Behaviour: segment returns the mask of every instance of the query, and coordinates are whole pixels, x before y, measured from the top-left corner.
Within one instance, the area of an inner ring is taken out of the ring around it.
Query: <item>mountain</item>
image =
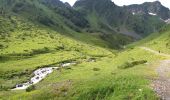
[[[1,10],[2,14],[8,14],[10,17],[10,14],[13,14],[21,16],[32,21],[38,22],[46,26],[53,27],[57,28],[57,31],[61,31],[61,29],[68,31],[67,28],[70,27],[74,29],[75,30],[79,31],[78,28],[82,27],[84,28],[88,26],[88,22],[83,18],[81,14],[72,9],[68,4],[64,4],[64,3],[58,0],[38,0],[34,1],[28,0],[29,1],[23,0],[3,0],[1,5]],[[8,5],[10,7],[8,7],[4,5]],[[63,25],[66,24],[68,25]]]
[[[90,22],[91,28],[92,30],[96,30],[97,32],[97,29],[104,30],[110,30],[111,33],[115,33],[114,32],[125,34],[139,39],[140,38],[146,36],[151,33],[159,30],[160,28],[164,23],[162,20],[157,17],[153,16],[146,15],[142,14],[138,15],[133,15],[131,11],[128,9],[127,9],[128,7],[120,7],[116,5],[110,0],[79,0],[75,3],[74,8],[76,9],[80,12],[84,12],[86,15],[86,19]],[[154,8],[152,9],[157,9],[155,8]],[[130,7],[132,6],[128,6]]]
[[[90,25],[89,20],[86,19],[84,13],[76,10],[72,7],[71,7],[66,3],[64,3],[59,0],[35,0],[37,1],[27,0],[3,0],[0,2],[2,2],[0,6],[1,10],[1,14],[3,15],[5,19],[10,17],[13,16],[21,17],[26,20],[30,21],[32,23],[51,28],[51,29],[63,34],[84,42],[88,42],[88,43],[105,47],[114,48],[120,48],[124,45],[133,41],[131,37],[114,32],[113,34],[105,34],[109,32],[94,31],[92,35],[89,27]],[[88,40],[86,39],[90,37],[92,37]],[[106,30],[111,30],[107,28]]]
[[[72,8],[68,3],[64,3],[59,0],[39,0],[35,1],[29,0],[2,0],[1,6],[1,13],[5,18],[13,16],[21,17],[26,20],[30,21],[32,23],[41,25],[47,27],[51,28],[51,29],[63,34],[84,42],[87,42],[91,44],[98,45],[104,47],[114,48],[116,49],[121,48],[125,45],[131,42],[142,38],[152,33],[157,31],[165,24],[164,21],[155,16],[150,16],[145,14],[141,15],[134,15],[125,7],[120,7],[115,4],[110,0],[78,0]],[[90,41],[86,39],[87,35],[91,37]],[[97,38],[95,40],[91,38]]]
[[[163,20],[166,20],[170,18],[170,12],[169,8],[164,7],[159,1],[154,1],[156,2],[146,2],[142,4],[138,5],[136,4],[128,6],[125,6],[124,8],[131,12],[132,14],[136,14],[145,15],[143,14],[148,15],[157,16]]]

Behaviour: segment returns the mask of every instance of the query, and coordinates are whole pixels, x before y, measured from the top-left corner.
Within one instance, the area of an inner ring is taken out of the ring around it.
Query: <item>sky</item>
[[[170,8],[170,0],[112,0],[114,3],[120,6],[134,4],[140,4],[146,2],[160,1],[164,6]],[[70,3],[72,6],[74,4],[76,0],[61,0],[61,1]]]

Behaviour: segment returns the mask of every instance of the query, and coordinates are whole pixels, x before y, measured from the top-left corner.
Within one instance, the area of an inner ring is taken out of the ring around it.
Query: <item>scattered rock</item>
[[[168,73],[170,73],[170,60],[163,60],[165,61],[161,61],[161,63],[157,69],[156,70],[159,76],[158,79],[154,80],[153,79],[152,85],[151,85],[153,89],[158,95],[161,99],[162,100],[170,100],[170,76],[169,78]]]
[[[17,84],[15,88],[11,90],[19,90],[26,89],[31,86],[38,83],[43,80],[46,76],[53,72],[53,70],[58,69],[59,69],[59,67],[49,67],[45,68],[40,68],[35,71],[34,72],[34,77],[31,78],[29,82],[23,83],[21,84]],[[68,69],[71,69],[71,67],[68,67],[77,63],[64,63],[66,64],[62,64],[61,66]]]

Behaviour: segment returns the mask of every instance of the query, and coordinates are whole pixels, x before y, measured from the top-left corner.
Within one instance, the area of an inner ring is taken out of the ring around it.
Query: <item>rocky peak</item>
[[[142,4],[138,5],[137,4],[126,6],[125,5],[125,9],[126,9],[132,13],[133,15],[138,14],[144,14],[153,16],[157,16],[164,20],[166,20],[170,18],[170,10],[162,5],[159,1],[154,1],[156,2],[146,2]]]
[[[151,2],[154,4],[158,6],[158,5],[162,5],[160,1],[154,1],[156,2]]]
[[[67,2],[64,3],[67,7],[71,7],[71,5]]]
[[[116,5],[110,0],[78,0],[74,5],[74,7],[82,7],[89,10],[98,9],[105,9],[107,7],[111,7]]]

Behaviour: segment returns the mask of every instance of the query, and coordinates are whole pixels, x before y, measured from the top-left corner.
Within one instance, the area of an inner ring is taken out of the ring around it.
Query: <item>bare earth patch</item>
[[[164,61],[160,61],[160,65],[157,67],[156,71],[158,74],[158,78],[155,80],[153,80],[152,85],[151,85],[154,90],[158,95],[161,99],[162,100],[170,100],[170,60],[162,60]],[[139,47],[142,49],[155,54],[155,55],[159,55],[161,56],[168,57],[169,59],[170,55],[168,54],[162,53],[155,50],[153,50],[147,47]]]
[[[158,74],[158,79],[154,80],[152,84],[152,87],[156,93],[160,96],[162,100],[170,100],[170,75],[169,77],[170,69],[170,60],[164,60],[160,62],[160,64],[156,70],[156,71]]]

